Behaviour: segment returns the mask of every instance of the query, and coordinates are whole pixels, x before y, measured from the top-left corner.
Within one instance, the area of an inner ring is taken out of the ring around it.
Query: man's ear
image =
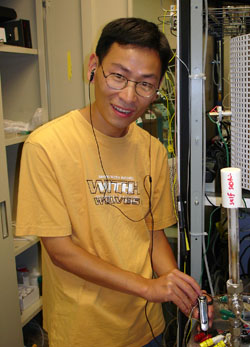
[[[96,69],[98,65],[98,58],[94,52],[90,57],[88,66],[88,70],[87,75],[89,82],[92,82],[94,80],[95,74]]]
[[[157,91],[153,97],[151,103],[152,103],[159,99],[161,95],[159,91]]]
[[[164,75],[163,75],[159,83],[159,87],[157,92],[154,97],[152,101],[152,103],[161,97],[161,94],[159,90],[160,90],[160,87],[164,78]]]

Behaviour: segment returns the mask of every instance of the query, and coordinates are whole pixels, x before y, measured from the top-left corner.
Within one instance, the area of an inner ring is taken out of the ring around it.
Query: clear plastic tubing
[[[232,281],[233,284],[237,284],[240,282],[239,267],[239,221],[238,208],[229,208],[227,209],[228,221],[228,245],[229,267],[229,277]]]

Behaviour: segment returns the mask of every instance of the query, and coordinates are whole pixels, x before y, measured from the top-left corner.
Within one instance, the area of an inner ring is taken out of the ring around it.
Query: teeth
[[[125,114],[129,114],[130,112],[130,111],[125,110],[113,105],[114,108],[118,111]]]

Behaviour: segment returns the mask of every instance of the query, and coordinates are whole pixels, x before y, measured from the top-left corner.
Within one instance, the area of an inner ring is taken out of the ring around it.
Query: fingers
[[[209,325],[210,329],[212,327],[214,316],[213,297],[210,295],[204,290],[202,290],[202,294],[206,296],[207,298],[208,311]]]
[[[198,295],[201,295],[201,290],[197,282],[191,277],[181,272],[177,269],[175,269],[166,275],[165,274],[165,278],[167,285],[167,293],[168,301],[174,302],[185,315],[189,316],[191,311],[197,302]]]
[[[196,293],[197,295],[201,295],[202,293],[202,291],[198,283],[190,276],[176,269],[172,271],[172,273],[180,278],[184,281],[189,284]]]
[[[178,284],[176,287],[176,283],[173,283],[169,282],[168,287],[167,293],[168,301],[172,301],[176,306],[178,306],[181,311],[188,317],[193,307],[193,303],[191,299],[178,287]]]
[[[197,303],[197,299],[200,294],[201,296],[201,290],[197,282],[192,278],[176,269],[167,275],[169,280],[173,281],[178,288],[182,291],[182,296],[185,301],[185,298],[190,301],[192,306],[193,306]]]
[[[208,312],[209,324],[209,328],[211,328],[213,323],[214,315],[214,309],[213,305],[208,305]]]
[[[155,302],[164,302],[171,301],[187,316],[189,316],[192,310],[197,304],[198,296],[202,295],[203,292],[200,287],[198,283],[190,276],[183,273],[177,269],[173,269],[173,270],[165,275],[163,275],[156,279],[148,281],[149,286],[145,297],[147,300]],[[212,322],[213,315],[213,311],[212,306],[209,306],[208,313],[208,317]],[[194,310],[194,315],[198,320],[199,315],[198,310]]]
[[[213,304],[213,298],[204,290],[202,290],[202,295],[205,295],[207,298],[207,308],[208,318],[209,328],[212,328],[214,316],[214,308],[212,304]],[[194,311],[192,317],[198,320],[199,320],[199,313],[198,306]],[[198,330],[200,330],[200,327],[198,327]]]
[[[213,303],[213,299],[205,290],[201,290],[200,286],[198,284],[192,277],[187,275],[176,269],[175,268],[172,272],[167,275],[168,281],[175,284],[171,288],[172,290],[170,295],[172,300],[186,316],[189,316],[193,308],[198,304],[197,300],[199,295],[204,295],[207,297],[209,326],[211,328],[213,323],[214,313],[214,309],[212,303]],[[199,319],[199,312],[198,308],[195,308],[192,316],[197,319]]]
[[[212,328],[214,316],[214,311],[213,306],[208,306],[208,318],[209,328]],[[198,308],[195,308],[195,309],[192,316],[193,318],[199,321],[199,312]],[[197,330],[200,331],[200,326],[198,326]]]
[[[199,320],[199,311],[198,306],[196,307],[195,308],[193,312],[192,317],[197,320]]]

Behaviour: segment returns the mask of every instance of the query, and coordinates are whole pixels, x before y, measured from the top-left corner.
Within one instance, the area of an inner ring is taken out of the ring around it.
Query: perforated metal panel
[[[241,168],[242,172],[242,188],[245,189],[250,190],[250,34],[239,36],[231,39],[230,44],[230,71],[231,93],[231,108],[232,112],[231,129],[231,166]]]

